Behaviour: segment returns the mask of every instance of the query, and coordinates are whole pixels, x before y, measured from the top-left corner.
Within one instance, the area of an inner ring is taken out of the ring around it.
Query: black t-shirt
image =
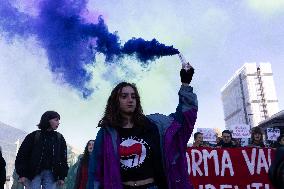
[[[119,152],[120,154],[120,164],[121,170],[122,182],[131,181],[143,180],[149,178],[154,178],[156,184],[162,188],[166,188],[166,181],[164,172],[162,164],[162,159],[160,145],[160,138],[157,127],[149,124],[143,127],[123,128],[118,128],[117,130],[119,134],[121,140]]]
[[[222,141],[221,141],[216,145],[218,146],[226,148],[233,148],[238,147],[236,145],[231,142],[227,143],[225,143]]]

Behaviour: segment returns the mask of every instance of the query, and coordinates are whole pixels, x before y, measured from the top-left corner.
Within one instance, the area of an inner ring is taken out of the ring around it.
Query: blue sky
[[[284,110],[284,24],[284,0],[252,0],[242,1],[226,0],[222,1],[188,0],[159,0],[147,1],[119,0],[99,1],[89,0],[88,7],[90,13],[102,14],[111,33],[117,31],[122,43],[133,37],[141,37],[147,40],[155,38],[161,42],[179,49],[195,68],[196,72],[192,83],[199,100],[199,111],[196,127],[213,127],[224,128],[223,113],[220,91],[221,87],[227,82],[237,69],[241,67],[245,62],[270,62],[272,66],[280,110]],[[136,60],[127,58],[117,65],[106,66],[101,55],[97,57],[97,63],[95,67],[89,66],[88,70],[93,74],[93,80],[88,84],[96,89],[88,100],[81,98],[77,91],[61,80],[61,76],[52,74],[48,68],[48,61],[45,50],[33,36],[26,39],[16,37],[11,41],[7,41],[1,37],[0,42],[0,121],[29,132],[33,131],[42,113],[50,109],[57,110],[62,116],[59,131],[63,133],[68,143],[81,149],[89,139],[95,138],[97,130],[96,125],[103,113],[107,98],[115,82],[125,79],[131,82],[136,82],[141,94],[143,107],[146,114],[158,112],[168,114],[174,111],[178,100],[177,93],[179,86],[179,70],[181,65],[177,56],[159,58],[147,68],[142,68]]]

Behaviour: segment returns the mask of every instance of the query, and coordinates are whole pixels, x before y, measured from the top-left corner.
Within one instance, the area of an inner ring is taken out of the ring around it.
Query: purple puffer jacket
[[[167,116],[159,114],[153,114],[146,116],[159,130],[160,139],[162,151],[162,159],[167,179],[169,189],[191,189],[193,188],[189,180],[189,177],[187,171],[187,166],[186,153],[187,143],[192,133],[197,116],[197,98],[193,91],[192,87],[182,85],[179,92],[179,103],[176,109],[176,112]],[[89,174],[87,189],[123,189],[122,185],[120,171],[120,161],[118,152],[120,141],[117,133],[115,129],[111,127],[103,127],[98,131],[93,152],[90,157],[89,166]]]

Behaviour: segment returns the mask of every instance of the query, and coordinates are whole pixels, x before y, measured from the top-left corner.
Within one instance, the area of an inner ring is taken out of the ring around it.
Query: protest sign
[[[197,132],[201,132],[203,135],[203,141],[216,141],[216,133],[213,128],[197,128]]]
[[[280,135],[280,129],[274,128],[267,128],[267,140],[273,141],[277,141],[277,139]]]
[[[250,126],[245,124],[238,124],[230,126],[231,130],[232,130],[232,134],[233,138],[250,138]]]
[[[274,157],[275,150],[268,148],[252,148],[246,147],[248,148],[187,148],[188,171],[191,183],[193,183],[195,189],[273,189],[268,177],[268,170]]]

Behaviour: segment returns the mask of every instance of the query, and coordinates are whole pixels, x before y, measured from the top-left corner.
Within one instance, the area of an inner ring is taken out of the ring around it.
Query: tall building
[[[252,127],[256,126],[262,121],[268,118],[279,111],[278,104],[273,77],[273,75],[270,63],[262,63],[258,64],[254,63],[245,63],[232,77],[225,86],[221,89],[221,93],[223,105],[224,115],[225,124],[227,129],[230,129],[230,126],[237,124],[246,124]]]

